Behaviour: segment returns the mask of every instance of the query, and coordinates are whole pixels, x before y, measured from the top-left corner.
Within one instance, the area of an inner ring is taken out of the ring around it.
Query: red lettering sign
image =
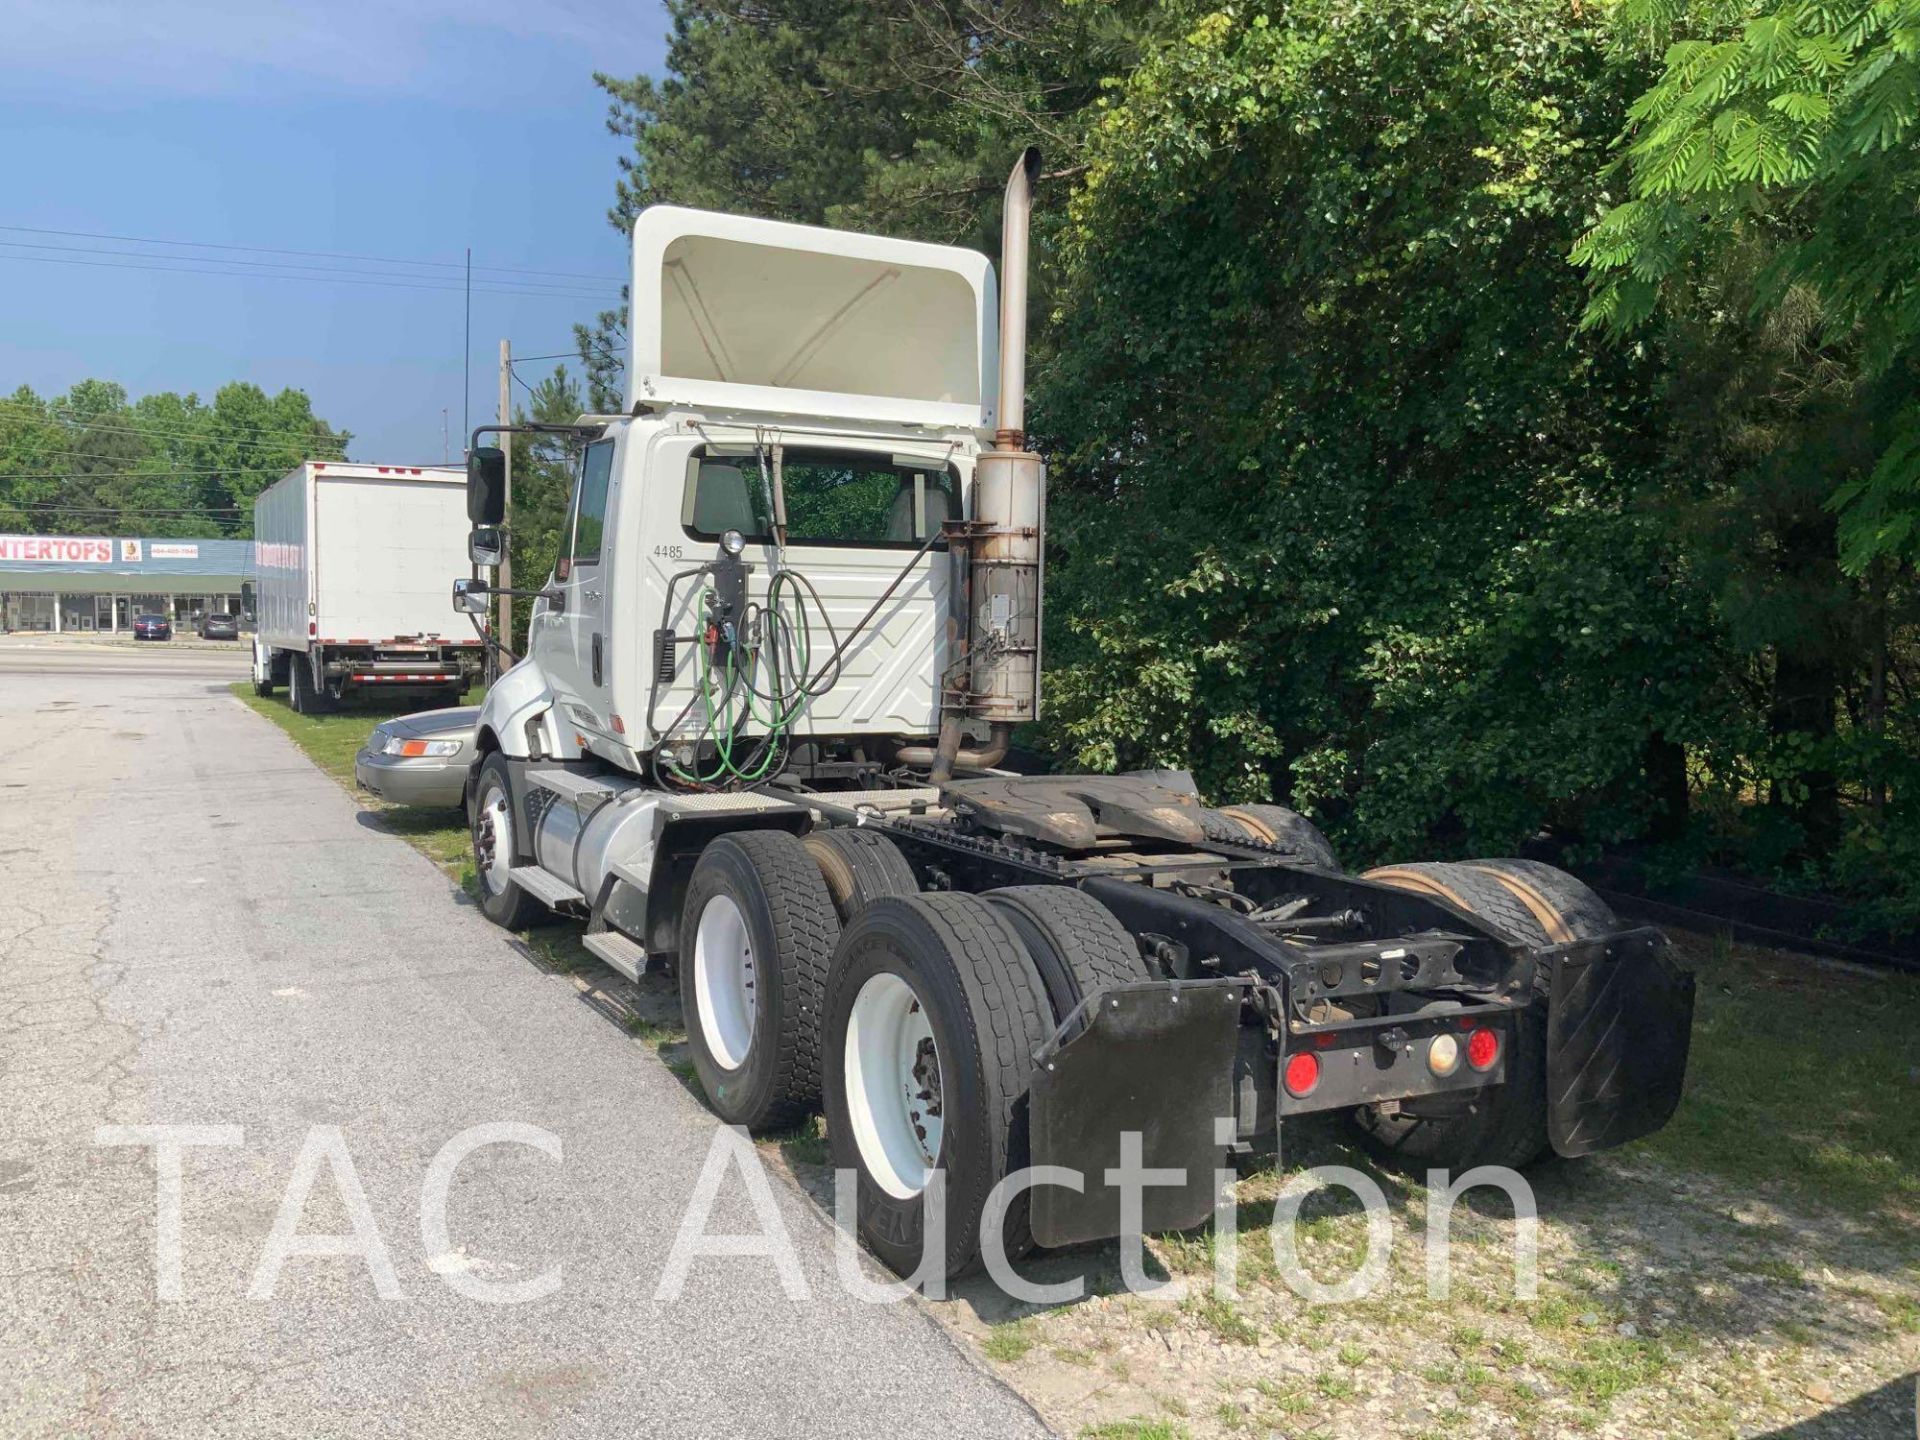
[[[112,543],[109,539],[90,537],[74,537],[16,536],[0,535],[0,563],[85,564],[106,564],[112,561]]]

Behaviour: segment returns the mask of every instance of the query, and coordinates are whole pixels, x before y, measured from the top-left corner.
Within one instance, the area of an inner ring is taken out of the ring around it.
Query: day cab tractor
[[[628,978],[656,965],[676,972],[698,1081],[720,1118],[754,1130],[781,1130],[823,1108],[834,1166],[856,1171],[860,1233],[897,1270],[961,1272],[979,1257],[988,1191],[1025,1166],[1063,1166],[1082,1180],[1022,1190],[997,1236],[1014,1252],[1119,1234],[1121,1192],[1105,1180],[1131,1131],[1143,1165],[1187,1177],[1145,1189],[1140,1224],[1156,1232],[1204,1222],[1224,1157],[1309,1112],[1348,1111],[1380,1150],[1416,1166],[1514,1165],[1611,1148],[1662,1126],[1676,1106],[1687,1055],[1693,985],[1656,930],[1625,928],[1590,889],[1532,861],[1416,862],[1350,875],[1309,820],[1277,805],[1208,806],[1185,772],[1024,776],[1002,769],[1014,727],[1039,717],[1045,468],[1023,437],[1027,225],[1037,156],[1029,151],[1008,180],[1001,274],[967,250],[663,206],[634,223],[628,408],[572,426],[583,448],[554,573],[534,599],[526,654],[485,696],[467,794],[482,909],[510,929],[555,912],[584,920],[586,947]],[[523,426],[476,430],[468,468],[475,572],[500,558],[503,453],[480,437]],[[944,1176],[945,1251],[928,1255],[927,1190]],[[478,578],[455,582],[455,605],[477,617],[492,589]]]

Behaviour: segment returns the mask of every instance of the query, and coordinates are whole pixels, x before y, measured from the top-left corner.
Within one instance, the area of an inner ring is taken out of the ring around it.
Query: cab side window
[[[601,441],[588,446],[583,458],[573,542],[573,558],[575,565],[598,564],[601,558],[605,516],[614,446],[613,441]]]
[[[587,447],[582,457],[579,479],[570,505],[567,532],[571,540],[557,564],[557,579],[567,580],[576,566],[599,564],[602,554],[605,518],[614,445],[613,441],[599,441]]]

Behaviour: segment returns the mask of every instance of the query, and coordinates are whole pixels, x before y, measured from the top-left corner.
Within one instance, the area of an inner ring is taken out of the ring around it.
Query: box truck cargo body
[[[456,633],[462,620],[449,609],[446,577],[467,568],[464,471],[448,467],[415,467],[309,460],[261,493],[255,503],[255,577],[259,624],[252,677],[258,694],[285,683],[297,710],[321,710],[360,690],[422,694],[453,702],[478,676],[485,648],[477,635]]]

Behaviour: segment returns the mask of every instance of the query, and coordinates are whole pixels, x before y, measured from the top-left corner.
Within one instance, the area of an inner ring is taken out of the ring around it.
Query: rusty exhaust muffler
[[[1012,726],[1039,717],[1042,562],[1046,472],[1044,462],[1025,448],[1025,387],[1029,238],[1033,185],[1040,172],[1040,151],[1029,147],[1014,166],[1005,188],[1000,273],[998,404],[994,448],[976,458],[972,516],[968,528],[968,583],[955,589],[968,603],[963,623],[968,687],[960,703],[945,695],[941,735],[931,759],[935,783],[950,778],[955,763],[990,766],[1005,754]],[[959,749],[961,717],[988,720],[993,737],[984,751],[968,753]]]

